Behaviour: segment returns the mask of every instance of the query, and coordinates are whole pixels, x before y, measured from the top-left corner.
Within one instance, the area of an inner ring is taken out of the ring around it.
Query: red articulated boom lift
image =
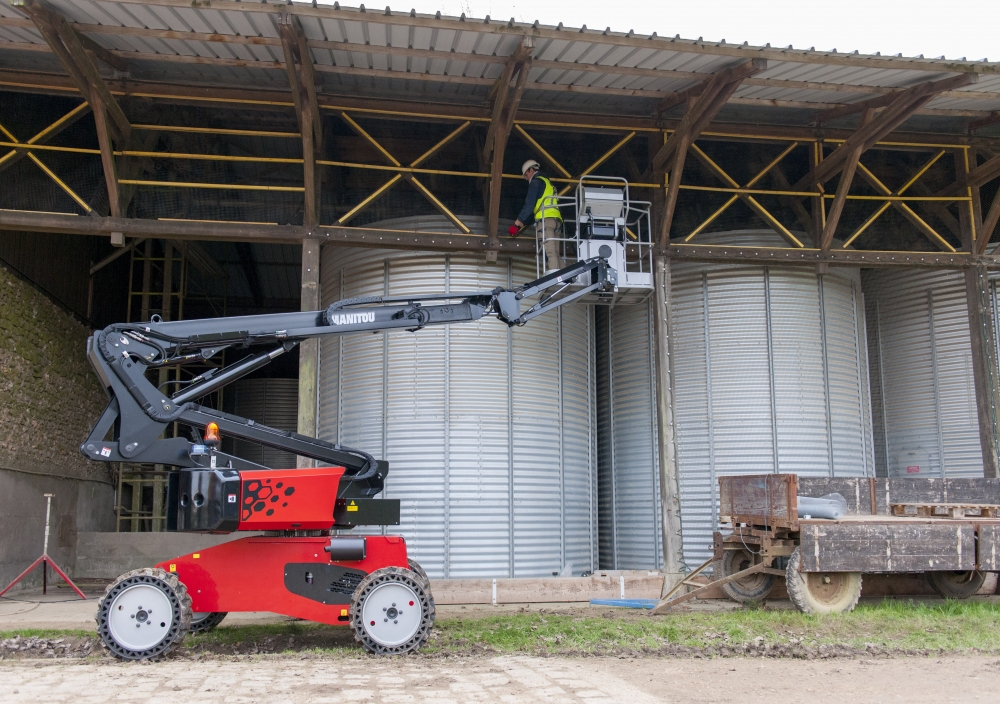
[[[615,289],[618,273],[608,266],[611,249],[519,287],[463,294],[393,298],[367,297],[340,301],[321,311],[178,321],[111,325],[88,340],[88,356],[111,399],[80,451],[92,461],[164,464],[177,469],[168,475],[167,530],[202,533],[265,531],[265,535],[240,539],[122,575],[107,588],[97,610],[98,632],[105,646],[120,659],[141,660],[162,656],[177,647],[187,633],[212,629],[228,612],[267,611],[333,625],[348,625],[369,653],[396,654],[417,650],[428,640],[436,612],[427,575],[408,556],[404,537],[332,534],[332,529],[399,524],[400,500],[374,499],[382,491],[389,464],[362,451],[270,427],[195,404],[198,399],[260,368],[306,339],[320,336],[399,329],[414,332],[431,325],[472,322],[491,315],[510,326],[518,326],[547,311],[593,292],[600,295]],[[173,395],[166,394],[147,379],[147,369],[207,360],[228,348],[265,347],[226,368],[203,373]],[[316,468],[272,469],[219,451],[220,433],[310,458],[324,465]],[[162,438],[166,426],[177,422],[190,437]],[[540,294],[539,301],[522,313],[521,300]]]

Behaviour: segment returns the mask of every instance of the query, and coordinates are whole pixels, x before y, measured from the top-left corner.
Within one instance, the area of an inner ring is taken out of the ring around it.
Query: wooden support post
[[[998,369],[992,305],[989,294],[989,283],[985,264],[979,264],[964,269],[968,309],[974,385],[979,430],[985,478],[998,478],[1000,430],[997,417],[1000,394],[998,386]]]
[[[117,171],[110,134],[106,117],[106,112],[99,98],[95,93],[94,97],[93,112],[95,120],[95,126],[101,153],[101,159],[109,200],[109,210],[112,217],[122,217]],[[124,246],[123,240],[118,246]]]
[[[304,196],[303,224],[307,229],[319,226],[321,205],[316,166],[316,154],[322,139],[322,126],[316,97],[312,58],[296,18],[286,12],[281,12],[279,28],[286,67],[302,141]],[[300,434],[313,437],[317,434],[317,399],[319,364],[319,340],[310,338],[299,343],[299,369],[297,429]],[[302,311],[314,311],[320,308],[320,242],[310,238],[302,241],[301,285],[300,302]],[[297,458],[297,467],[313,467],[315,461],[301,456]]]
[[[665,574],[664,593],[684,577],[684,571],[674,419],[673,412],[670,315],[671,311],[671,275],[669,258],[661,254],[654,258],[654,318],[657,430],[662,521],[663,568]]]
[[[319,341],[314,338],[300,342],[299,349],[298,418],[296,427],[299,433],[314,438],[317,431],[317,401],[319,362]],[[320,242],[310,239],[302,242],[301,293],[301,311],[317,311],[320,306],[320,288],[319,284],[320,260]],[[313,460],[298,456],[297,467],[314,467]]]
[[[860,157],[864,150],[862,145],[858,145],[851,150],[844,161],[838,186],[835,197],[826,216],[826,220],[820,241],[820,249],[825,253],[829,252],[837,226],[845,204],[846,200]],[[872,112],[870,109],[862,112],[861,129],[865,127],[871,119]]]
[[[489,202],[487,214],[487,236],[489,240],[487,252],[487,262],[497,261],[499,213],[505,150],[531,67],[532,42],[526,38],[521,43],[510,58],[495,86],[495,95],[491,122],[488,130],[486,143],[484,147],[483,163],[491,163],[489,189]],[[510,82],[517,74],[514,90],[510,92]]]

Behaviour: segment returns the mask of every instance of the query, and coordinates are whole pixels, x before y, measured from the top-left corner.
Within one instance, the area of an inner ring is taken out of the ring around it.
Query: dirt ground
[[[142,664],[122,664],[110,661],[23,660],[0,663],[0,701],[7,703],[132,702],[148,704],[291,702],[295,704],[365,702],[590,702],[611,701],[638,704],[672,701],[753,704],[760,702],[968,702],[993,699],[1000,684],[1000,662],[995,657],[921,658],[809,661],[736,659],[586,658],[543,658],[521,657],[418,659],[271,657],[172,661]]]

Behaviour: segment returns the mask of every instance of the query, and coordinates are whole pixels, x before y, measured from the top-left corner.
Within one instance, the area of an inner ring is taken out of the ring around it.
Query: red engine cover
[[[345,470],[341,466],[310,469],[240,471],[241,484],[240,519],[238,530],[328,530],[334,523],[333,515],[340,480]]]
[[[366,540],[366,557],[362,561],[332,563],[323,548],[330,542],[328,537],[251,537],[236,540],[160,563],[157,567],[176,574],[188,589],[194,612],[241,612],[266,611],[333,625],[347,625],[350,599],[354,586],[366,575],[378,569],[391,566],[408,567],[406,543],[400,536],[368,536]]]

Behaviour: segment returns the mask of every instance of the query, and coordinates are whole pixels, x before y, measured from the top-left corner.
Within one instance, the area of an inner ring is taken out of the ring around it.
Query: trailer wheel
[[[734,580],[722,585],[723,590],[732,600],[742,603],[759,601],[765,598],[771,591],[775,583],[775,576],[771,574],[755,573],[738,580]],[[722,559],[718,562],[723,578],[752,567],[755,563],[753,554],[745,549],[725,550]]]
[[[97,630],[104,646],[115,657],[126,660],[143,660],[162,657],[178,647],[189,630],[192,616],[191,599],[184,584],[180,582],[176,575],[157,568],[144,568],[126,573],[109,585],[99,603],[96,616]]]
[[[947,599],[966,599],[976,594],[982,587],[986,577],[985,573],[978,571],[934,571],[925,573],[928,581],[933,590],[941,597]]]
[[[401,654],[418,650],[428,639],[435,619],[435,608],[434,601],[425,581],[413,571],[399,567],[389,567],[374,571],[363,579],[352,596],[350,611],[351,619],[350,624],[356,638],[368,652],[378,655]]]
[[[786,589],[793,604],[801,611],[808,614],[820,614],[843,613],[852,611],[857,604],[861,593],[862,577],[860,572],[800,572],[801,559],[800,548],[796,549],[789,560],[786,570]]]
[[[192,634],[199,633],[206,633],[212,630],[221,623],[226,616],[228,612],[194,612],[192,615],[191,624],[188,632]]]

